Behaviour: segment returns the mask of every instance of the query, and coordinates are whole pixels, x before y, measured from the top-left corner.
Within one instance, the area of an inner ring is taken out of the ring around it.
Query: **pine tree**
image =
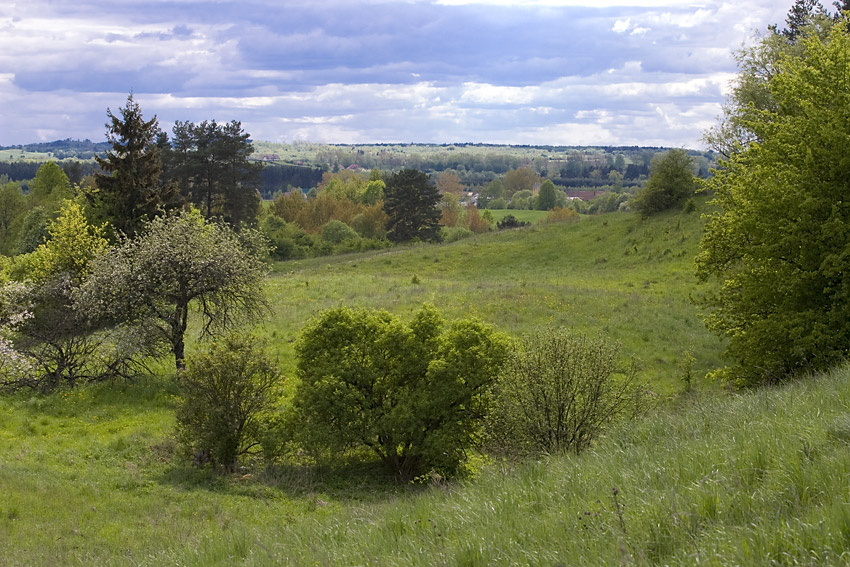
[[[389,217],[387,237],[394,242],[401,242],[417,239],[428,241],[440,241],[439,222],[441,213],[437,206],[440,199],[439,191],[430,181],[428,175],[415,169],[405,169],[389,177],[386,183],[384,209]]]

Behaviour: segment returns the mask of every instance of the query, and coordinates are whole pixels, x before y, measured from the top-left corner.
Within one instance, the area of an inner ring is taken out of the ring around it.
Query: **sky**
[[[549,145],[628,145],[703,148],[702,133],[715,123],[736,68],[734,53],[774,23],[782,25],[792,0],[698,0],[694,2],[666,0],[169,0],[5,0],[0,3],[0,146],[70,138],[105,141],[107,109],[118,112],[131,92],[147,117],[157,116],[161,128],[170,133],[175,121],[238,120],[254,140],[277,142],[368,143],[479,143]]]

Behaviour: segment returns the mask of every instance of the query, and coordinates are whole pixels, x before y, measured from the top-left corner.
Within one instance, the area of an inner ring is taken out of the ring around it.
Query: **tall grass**
[[[850,468],[850,366],[828,374],[798,381],[785,387],[737,394],[688,394],[660,413],[623,425],[581,456],[555,456],[526,464],[490,463],[474,480],[454,484],[404,488],[376,479],[372,469],[277,471],[219,478],[181,465],[166,437],[172,421],[170,394],[160,386],[135,385],[118,394],[104,386],[29,400],[24,396],[3,399],[0,408],[0,564],[7,566],[72,565],[385,565],[846,565],[850,557],[850,512],[847,483]]]

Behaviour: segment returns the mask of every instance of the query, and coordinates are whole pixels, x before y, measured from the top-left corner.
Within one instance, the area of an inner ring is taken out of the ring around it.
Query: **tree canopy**
[[[305,328],[297,346],[299,386],[293,402],[303,425],[301,429],[309,445],[339,450],[352,446],[365,447],[372,451],[403,481],[434,469],[444,474],[456,472],[481,425],[486,407],[488,389],[495,379],[505,354],[505,340],[489,328],[472,319],[447,324],[433,308],[425,306],[408,325],[386,312],[337,308],[323,312]]]
[[[144,222],[162,214],[165,210],[179,205],[176,187],[160,183],[162,164],[160,150],[155,143],[159,132],[157,117],[145,121],[140,107],[131,94],[117,116],[107,109],[107,139],[112,149],[103,157],[94,156],[103,173],[95,173],[96,189],[88,192],[88,200],[98,219],[108,221],[112,227],[121,233],[132,236],[140,230]]]
[[[417,239],[428,241],[440,241],[440,230],[439,221],[442,213],[437,207],[440,197],[439,191],[430,181],[428,175],[418,170],[405,169],[390,176],[386,182],[384,208],[388,216],[387,237],[394,242],[402,242]]]
[[[645,217],[668,209],[682,203],[686,199],[694,194],[697,186],[692,158],[682,149],[675,149],[653,157],[650,169],[650,176],[646,184],[631,201],[631,206]]]
[[[135,239],[126,239],[94,262],[91,275],[81,287],[79,300],[91,316],[118,323],[129,323],[143,328],[160,343],[165,344],[173,355],[177,369],[184,367],[185,334],[188,327],[191,305],[195,305],[202,319],[201,336],[209,336],[230,328],[242,317],[257,315],[265,305],[262,289],[262,280],[267,270],[264,262],[265,240],[255,231],[245,230],[237,234],[226,225],[204,220],[197,210],[177,212],[152,220]]]
[[[164,162],[164,177],[177,184],[183,197],[191,202],[208,218],[218,217],[237,229],[242,225],[255,226],[259,212],[260,198],[258,190],[262,165],[248,160],[254,151],[248,133],[243,130],[240,122],[235,120],[225,124],[219,124],[215,121],[205,121],[199,124],[188,122],[176,122],[173,128],[173,140],[169,143],[163,133],[159,136],[158,145],[163,150]]]
[[[775,72],[764,85],[773,104],[750,114],[747,125],[756,140],[724,161],[707,186],[714,191],[718,210],[710,216],[697,261],[699,278],[720,280],[719,290],[703,298],[709,328],[727,339],[727,354],[732,364],[722,374],[746,384],[770,382],[802,370],[821,369],[847,355],[850,349],[850,208],[846,197],[850,168],[850,138],[846,135],[850,128],[850,68],[846,65],[850,41],[840,21],[823,40],[816,33],[800,39],[801,55],[780,57]]]

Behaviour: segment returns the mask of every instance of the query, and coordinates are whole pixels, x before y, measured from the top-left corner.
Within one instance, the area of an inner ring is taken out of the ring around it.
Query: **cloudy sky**
[[[793,0],[698,0],[692,2],[667,0],[121,0],[5,0],[0,3],[0,145],[70,138],[105,139],[106,109],[120,109],[131,90],[147,116],[157,115],[162,128],[170,132],[175,120],[239,120],[254,139],[283,142],[299,140],[338,143],[403,142],[468,142],[583,145],[654,145],[699,148],[701,133],[714,122],[736,65],[732,53],[770,23],[782,23]]]

